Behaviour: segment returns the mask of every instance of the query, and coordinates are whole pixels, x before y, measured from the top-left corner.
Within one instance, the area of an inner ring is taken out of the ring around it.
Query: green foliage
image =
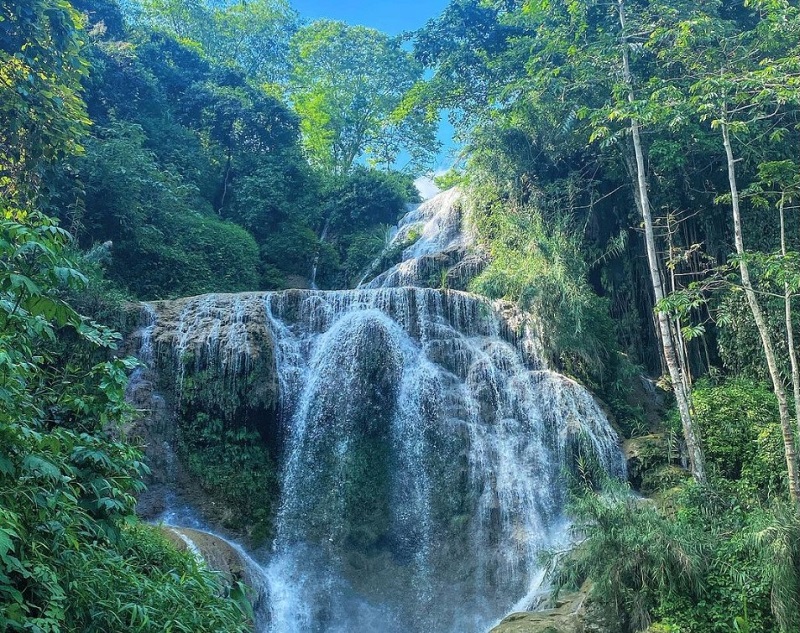
[[[576,237],[585,260],[594,266],[589,275],[593,290],[607,297],[623,350],[654,372],[662,372],[653,322],[648,264],[635,231],[639,221],[631,178],[635,168],[629,137],[632,120],[643,126],[648,192],[655,219],[658,249],[666,254],[667,290],[675,290],[690,282],[705,279],[708,269],[729,259],[733,237],[727,210],[714,204],[729,187],[723,149],[712,123],[721,119],[720,99],[728,98],[737,152],[737,171],[744,188],[762,180],[761,192],[745,203],[747,247],[769,252],[776,250],[776,216],[763,213],[765,199],[771,205],[794,185],[783,171],[758,167],[795,159],[797,139],[797,90],[797,71],[798,11],[794,3],[596,2],[592,0],[506,3],[457,0],[415,36],[415,55],[431,70],[432,78],[414,91],[417,99],[428,108],[453,108],[458,132],[468,141],[467,174],[472,180],[489,171],[505,191],[524,199],[545,193],[572,222],[568,231]],[[718,362],[714,347],[715,327],[703,305],[686,315],[686,332],[697,335],[687,345],[692,374],[699,375]],[[625,9],[629,59],[634,91],[631,102],[623,74],[620,10]],[[791,219],[790,251],[798,247],[796,224]],[[619,235],[628,238],[618,249],[608,250]],[[747,347],[741,354],[756,358]]]
[[[401,108],[404,95],[421,76],[421,68],[401,46],[401,42],[373,29],[327,20],[321,20],[299,29],[292,41],[292,74],[290,90],[291,100],[300,117],[304,145],[312,162],[333,173],[346,174],[361,157],[391,169],[403,149],[409,153],[416,167],[429,162],[436,148],[434,122],[420,113]]]
[[[604,394],[608,400],[619,405],[618,412],[626,419],[636,414],[624,405],[632,372],[627,372],[628,364],[618,352],[614,343],[614,328],[606,302],[596,294],[588,283],[589,267],[568,218],[547,218],[536,202],[520,203],[498,195],[496,189],[488,188],[481,194],[473,190],[477,204],[473,213],[482,240],[487,244],[492,262],[471,284],[472,290],[490,297],[509,299],[534,314],[541,323],[547,324],[544,341],[553,360],[563,369]]]
[[[582,491],[573,507],[578,534],[586,540],[564,558],[559,582],[581,583],[587,576],[595,583],[595,597],[619,611],[632,631],[645,629],[651,620],[677,631],[727,631],[731,630],[794,631],[800,616],[800,579],[798,575],[797,516],[784,506],[787,494],[782,441],[774,394],[763,384],[737,377],[718,384],[703,380],[692,393],[696,419],[701,430],[711,485],[704,488],[688,482],[685,477],[671,477],[672,467],[659,465],[670,459],[661,439],[641,438],[636,456],[644,467],[637,475],[651,491],[657,492],[658,503],[631,497],[626,491],[612,490],[610,494]],[[672,413],[672,424],[679,427],[677,415]],[[692,566],[680,569],[679,563]]]
[[[518,73],[502,74],[509,69],[503,67],[504,58],[512,47],[513,38],[521,34],[515,26],[503,20],[503,8],[501,3],[490,3],[479,0],[452,0],[440,15],[415,34],[414,51],[418,60],[428,68],[434,68],[433,77],[427,82],[418,84],[410,95],[429,110],[448,109],[455,112],[463,123],[468,124],[486,116],[497,90],[502,90]],[[522,62],[522,57],[512,60],[516,62]]]
[[[78,290],[86,281],[64,254],[70,236],[47,217],[3,206],[0,233],[0,442],[0,622],[3,630],[162,631],[168,628],[189,631],[245,631],[245,619],[234,603],[220,598],[218,581],[186,555],[180,555],[140,526],[134,514],[135,494],[143,489],[141,478],[148,472],[138,449],[116,438],[119,426],[130,420],[131,411],[125,401],[126,374],[136,365],[134,360],[113,359],[86,366],[93,350],[112,351],[119,336],[81,316],[59,296],[66,290]]]
[[[259,246],[260,257],[264,270],[259,286],[268,289],[280,289],[291,286],[287,277],[305,279],[310,273],[311,268],[310,261],[319,246],[319,238],[315,227],[319,224],[322,211],[325,205],[323,179],[311,171],[308,165],[298,152],[288,152],[269,161],[263,161],[252,173],[242,176],[232,195],[230,208],[226,212],[226,216],[249,231],[255,238]]]
[[[253,238],[243,230],[209,213],[197,213],[192,209],[200,195],[198,190],[176,173],[161,168],[152,153],[144,149],[145,138],[140,127],[119,125],[109,130],[95,132],[99,135],[87,143],[88,153],[76,162],[75,167],[82,181],[83,200],[79,211],[72,219],[88,247],[93,242],[109,242],[106,271],[109,277],[137,297],[151,299],[198,294],[209,291],[232,291],[252,289],[258,285],[259,256],[258,247]]]
[[[765,385],[739,377],[717,385],[706,382],[699,383],[693,392],[693,402],[697,420],[702,434],[704,450],[709,468],[716,475],[730,481],[735,481],[743,498],[752,500],[774,496],[783,496],[786,492],[786,481],[782,439],[776,402],[773,394]]]
[[[79,138],[89,122],[79,92],[81,78],[86,72],[86,62],[81,54],[83,34],[81,17],[66,0],[4,0],[0,5],[0,195],[7,200],[31,195],[40,185],[45,163],[81,150]]]
[[[691,525],[671,520],[661,514],[651,505],[632,497],[625,488],[598,494],[588,491],[577,497],[573,505],[576,522],[574,528],[584,539],[581,545],[566,554],[559,564],[556,586],[578,585],[587,577],[593,581],[593,594],[616,609],[624,617],[628,630],[639,631],[648,627],[654,610],[663,599],[674,595],[699,596],[704,565],[704,540],[697,539]]]
[[[386,234],[389,229],[388,225],[380,225],[369,231],[365,231],[355,235],[347,248],[343,272],[347,279],[348,288],[358,284],[362,276],[382,253],[386,245]]]
[[[451,169],[445,173],[434,177],[434,182],[438,188],[444,191],[457,186],[465,184],[465,174],[455,169]]]
[[[317,280],[320,287],[353,287],[384,249],[387,227],[394,225],[407,210],[407,204],[419,201],[419,196],[411,177],[397,172],[384,172],[357,166],[346,176],[330,178],[325,195],[325,224],[322,229],[328,244],[322,244],[320,250],[321,272]]]
[[[376,225],[394,223],[408,201],[417,196],[409,177],[359,167],[346,177],[313,170],[300,147],[300,118],[279,100],[290,67],[286,55],[296,16],[283,0],[225,3],[171,1],[125,2],[123,14],[113,0],[96,3],[79,2],[92,27],[84,51],[90,63],[84,78],[85,96],[93,125],[84,155],[65,163],[48,185],[48,209],[63,221],[85,250],[107,243],[102,263],[109,279],[134,298],[151,299],[208,292],[301,287],[308,284],[314,260],[323,286],[352,284],[369,255],[378,252],[367,236],[376,234]],[[335,107],[365,110],[368,101],[383,98],[379,127],[369,124],[369,133],[358,141],[363,152],[390,165],[402,148],[431,149],[433,126],[412,113],[402,117],[392,114],[409,82],[395,77],[420,70],[398,43],[370,30],[366,42],[380,43],[387,56],[385,73],[374,64],[374,50],[355,50],[347,30],[339,44],[341,70],[353,80],[345,83],[358,92],[357,103],[336,102]],[[374,76],[368,86],[347,65],[356,58]],[[342,109],[335,116],[354,121],[357,113]],[[303,85],[308,89],[323,90],[322,78],[319,83]],[[243,232],[220,219],[239,225]]]
[[[383,172],[359,167],[346,177],[334,183],[328,194],[329,203],[331,210],[331,228],[335,231],[342,231],[354,226],[365,228],[373,227],[377,225],[394,225],[406,210],[406,204],[419,201],[419,195],[413,184],[413,179],[396,172]]]
[[[246,526],[255,545],[264,544],[272,535],[272,524],[274,509],[269,501],[277,497],[277,474],[275,465],[258,433],[241,428],[232,428],[219,420],[210,418],[207,414],[199,413],[191,420],[185,420],[181,426],[179,445],[181,453],[189,470],[212,496],[221,500],[232,511],[225,519],[225,526],[236,531]],[[252,493],[259,490],[258,496]]]
[[[275,414],[277,403],[277,388],[274,359],[266,346],[256,358],[252,358],[239,371],[208,362],[207,358],[186,354],[176,362],[171,354],[159,359],[159,374],[163,386],[177,395],[177,444],[182,462],[214,502],[219,513],[215,517],[228,528],[247,535],[252,545],[259,546],[272,536],[274,514],[277,509],[277,475],[272,446],[277,433]]]
[[[235,602],[222,597],[222,585],[188,555],[178,553],[139,523],[134,514],[135,495],[143,489],[142,477],[148,472],[138,449],[119,439],[121,427],[131,420],[132,411],[124,401],[128,375],[137,361],[114,357],[119,335],[79,314],[66,298],[81,293],[88,281],[69,256],[71,236],[52,219],[37,211],[51,184],[42,177],[52,172],[53,161],[77,150],[87,117],[76,88],[85,67],[81,52],[81,21],[67,2],[0,3],[1,106],[0,205],[0,628],[4,631],[246,631],[247,620]]]
[[[55,184],[51,207],[68,225],[84,248],[112,241],[105,263],[109,278],[139,298],[160,298],[214,291],[254,290],[266,284],[264,273],[276,260],[263,259],[266,244],[287,225],[308,232],[318,198],[318,183],[300,154],[296,118],[274,97],[251,85],[240,72],[209,62],[186,45],[159,33],[145,32],[137,35],[138,45],[133,47],[134,37],[123,31],[97,37],[88,50],[93,65],[86,83],[90,114],[96,122],[84,156],[65,166]],[[304,252],[306,263],[316,244],[313,239]],[[289,265],[277,260],[284,272],[297,272]],[[226,219],[243,226],[247,232],[221,220]]]
[[[718,343],[720,356],[725,365],[732,372],[739,375],[756,377],[762,380],[769,380],[768,370],[761,347],[762,343],[751,312],[740,287],[734,286],[716,294],[713,301],[714,312],[718,325]],[[769,333],[776,351],[780,371],[788,380],[791,375],[786,336],[786,325],[783,299],[777,296],[777,285],[759,278],[759,270],[757,266],[753,273],[756,277],[759,288],[764,291],[761,300]],[[800,323],[795,316],[793,323],[796,333]],[[782,286],[779,293],[783,294]],[[792,303],[797,303],[796,297]]]
[[[782,631],[794,631],[800,626],[800,520],[790,507],[779,507],[761,529],[754,534],[752,544],[761,551],[764,574],[770,583],[770,598],[773,613]]]
[[[651,502],[635,498],[623,490],[581,493],[573,505],[576,532],[584,539],[576,549],[564,555],[558,564],[556,578],[559,587],[578,584],[588,577],[593,583],[592,593],[595,599],[617,613],[628,631],[642,631],[656,620],[655,630],[698,632],[736,630],[736,626],[762,631],[791,631],[797,616],[797,571],[792,566],[798,558],[789,534],[795,534],[797,518],[785,515],[779,505],[770,510],[758,508],[745,512],[736,498],[722,489],[704,488],[689,483],[680,491],[673,494],[666,509]],[[775,602],[776,591],[781,598]]]
[[[154,30],[163,30],[186,44],[198,48],[209,59],[239,67],[256,81],[274,85],[277,91],[287,80],[289,39],[296,30],[297,15],[286,0],[251,0],[244,2],[204,0],[189,2],[182,0],[144,0],[128,8],[132,18]]]

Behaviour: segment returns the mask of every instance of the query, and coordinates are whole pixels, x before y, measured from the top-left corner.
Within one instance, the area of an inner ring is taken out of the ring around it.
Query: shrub
[[[693,400],[697,421],[700,427],[706,459],[713,474],[728,481],[736,482],[742,493],[742,498],[751,500],[785,494],[786,488],[784,454],[775,396],[764,384],[743,378],[735,378],[716,385],[706,381],[699,382],[693,393]]]

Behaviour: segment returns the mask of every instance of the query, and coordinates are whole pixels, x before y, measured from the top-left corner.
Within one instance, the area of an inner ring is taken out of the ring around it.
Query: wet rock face
[[[483,271],[488,261],[488,256],[478,245],[475,231],[468,218],[464,196],[459,189],[455,188],[437,195],[406,214],[399,223],[395,234],[384,253],[366,274],[359,287],[366,288],[381,288],[407,286],[466,290],[471,280]]]
[[[274,407],[274,440],[268,432],[262,438],[279,458],[280,498],[275,519],[275,553],[267,572],[274,586],[293,578],[291,586],[273,588],[274,632],[289,633],[336,626],[368,631],[376,612],[349,613],[365,604],[395,614],[386,632],[479,630],[528,593],[538,571],[538,552],[562,537],[563,469],[569,467],[578,443],[594,453],[611,474],[625,472],[616,437],[598,404],[580,385],[547,369],[535,332],[512,307],[460,292],[413,288],[384,288],[349,291],[295,291],[204,296],[152,304],[139,335],[142,356],[151,360],[150,381],[164,386],[180,415],[220,417],[227,424],[258,427],[266,406]],[[191,496],[179,463],[174,465],[179,489],[197,507],[197,495]],[[212,502],[199,502],[201,513],[214,517]]]
[[[248,568],[248,562],[243,555],[228,542],[216,536],[196,529],[171,526],[162,526],[161,531],[180,551],[188,551],[205,563],[208,568],[221,574],[229,585],[236,581],[248,582],[251,572]]]
[[[145,518],[155,519],[182,507],[192,507],[210,524],[229,527],[239,535],[270,532],[266,519],[262,516],[256,526],[251,511],[243,513],[239,505],[217,495],[195,471],[203,464],[187,465],[186,446],[199,446],[194,436],[201,428],[218,429],[212,436],[222,439],[226,433],[247,433],[273,452],[280,446],[280,431],[277,424],[278,389],[273,342],[261,295],[212,295],[146,304],[141,307],[140,325],[132,344],[145,366],[134,373],[130,381],[127,398],[143,415],[127,433],[143,445],[152,473],[147,481],[148,489],[139,498],[138,512]]]
[[[149,355],[183,416],[209,411],[233,424],[255,424],[253,412],[273,403],[279,444],[263,436],[279,457],[280,498],[275,519],[275,549],[268,570],[275,633],[333,629],[370,630],[387,609],[394,619],[380,623],[386,633],[481,630],[516,602],[522,602],[536,581],[540,551],[563,538],[564,468],[570,468],[578,444],[594,453],[610,474],[622,476],[624,468],[616,436],[598,404],[578,383],[549,370],[538,350],[536,331],[510,306],[460,292],[413,288],[385,288],[348,291],[295,291],[205,296],[151,305],[151,321],[140,333],[143,356]]]
[[[623,630],[621,622],[605,608],[592,600],[588,585],[578,592],[565,595],[558,600],[554,608],[533,612],[514,613],[504,618],[500,624],[491,629],[490,633],[618,633]]]
[[[250,380],[247,392],[247,406],[267,409],[274,406],[277,400],[277,377],[275,371],[274,347],[271,333],[267,325],[264,302],[260,300],[261,294],[244,294],[236,295],[210,295],[150,304],[157,315],[151,335],[158,367],[171,366],[176,375],[178,391],[183,387],[182,381],[188,375],[195,375],[204,370],[212,372],[211,380],[221,380],[225,389],[237,380],[258,374],[258,380]]]

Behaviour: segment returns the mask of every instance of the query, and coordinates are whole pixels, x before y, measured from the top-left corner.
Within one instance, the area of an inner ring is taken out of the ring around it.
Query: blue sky
[[[291,0],[292,6],[306,19],[328,18],[340,20],[353,24],[369,26],[393,35],[401,32],[420,28],[430,19],[438,15],[448,5],[448,0]]]

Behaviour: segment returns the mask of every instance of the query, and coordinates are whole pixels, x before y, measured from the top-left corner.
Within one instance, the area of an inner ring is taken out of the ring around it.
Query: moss
[[[254,545],[261,545],[272,536],[274,515],[278,489],[278,479],[275,463],[257,433],[243,429],[227,428],[224,422],[201,413],[190,420],[183,420],[179,436],[179,453],[188,470],[199,480],[204,490],[230,510],[224,517],[224,526],[230,529],[247,531]]]
[[[678,633],[680,629],[673,625],[666,623],[652,623],[645,633]]]
[[[274,512],[278,491],[278,480],[274,458],[277,451],[277,382],[271,345],[265,344],[258,355],[237,367],[225,366],[206,357],[207,350],[190,347],[178,360],[172,347],[161,347],[157,359],[159,383],[162,391],[170,395],[175,407],[174,433],[181,462],[222,512],[221,521],[225,528],[248,534],[252,544],[256,546],[269,540],[273,534]]]
[[[668,465],[670,460],[670,446],[668,438],[663,434],[652,434],[628,440],[624,444],[623,449],[627,461],[629,478],[634,487],[645,492],[645,479],[648,479],[648,485],[653,485],[653,477],[650,473]],[[651,492],[657,488],[650,488]]]
[[[341,482],[346,510],[345,538],[348,546],[360,551],[375,551],[380,542],[385,539],[391,524],[389,453],[389,446],[385,439],[380,437],[363,437],[356,440],[345,460]]]

